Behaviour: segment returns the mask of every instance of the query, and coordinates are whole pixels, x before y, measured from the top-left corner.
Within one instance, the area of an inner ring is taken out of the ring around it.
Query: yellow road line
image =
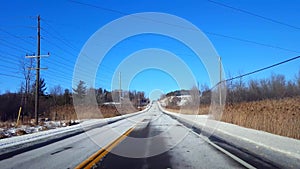
[[[80,164],[74,168],[76,169],[80,169],[84,168],[85,169],[89,169],[91,168],[106,155],[116,146],[122,141],[133,131],[134,127],[132,127],[123,134],[118,138],[111,143],[106,146],[95,153]]]

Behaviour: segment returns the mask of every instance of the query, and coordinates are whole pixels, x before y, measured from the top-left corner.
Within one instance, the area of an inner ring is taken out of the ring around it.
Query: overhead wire
[[[12,37],[13,37],[17,39],[21,40],[26,43],[29,44],[34,45],[34,43],[30,41],[28,41],[22,38],[19,38],[18,36],[11,33],[1,28],[0,27],[0,31],[4,32]]]
[[[6,63],[15,65],[20,63],[16,62],[18,61],[11,60],[8,60],[4,57],[2,57],[4,56],[0,54],[1,58],[0,56],[0,60],[4,61]]]
[[[245,42],[254,44],[261,45],[266,47],[275,48],[281,50],[289,51],[292,52],[299,53],[299,51],[288,49],[272,45],[270,45],[253,41],[239,38],[225,35],[213,33],[211,32],[205,32],[205,33],[221,37],[228,38]],[[84,3],[76,1],[71,0],[71,2],[74,2],[79,4],[88,6],[104,10],[120,14],[125,15],[127,15],[127,13],[112,9],[102,7],[94,5]],[[273,20],[274,19],[267,18],[259,15],[257,16],[256,14],[246,11],[235,8],[232,8],[232,9],[247,13],[254,16],[259,17],[263,19],[268,20],[274,22]],[[72,46],[70,43],[63,39],[58,36],[54,36],[59,40],[60,38],[60,41],[70,48],[71,48],[75,51],[77,51],[76,48],[73,48],[73,44]],[[276,23],[291,27],[296,28],[294,29],[299,29],[298,27],[292,26],[292,25],[281,22],[277,21],[279,22],[275,22]],[[67,52],[59,46],[54,44],[56,44],[57,43],[53,43],[51,44],[57,47],[55,48],[59,48],[63,51],[69,54],[73,55],[72,52],[67,51]],[[243,76],[246,76],[255,73],[266,69],[263,68],[262,70],[259,69],[259,70],[248,73]],[[67,60],[62,57],[60,57],[68,63],[69,63],[69,60]],[[215,2],[215,1],[208,0],[208,1]],[[272,68],[269,66],[265,68]],[[13,37],[17,38],[19,37],[15,36]],[[234,78],[239,78],[239,76],[238,76]],[[70,66],[70,70],[71,68],[73,66]],[[46,32],[48,31],[43,30]],[[231,78],[232,80],[234,79],[232,78]],[[59,63],[62,64],[64,63]]]
[[[43,30],[50,36],[52,37],[56,37],[54,38],[62,42],[63,42],[64,45],[68,46],[68,47],[76,52],[79,52],[75,49],[77,48],[73,46],[72,43],[71,43],[61,37],[64,37],[48,23],[46,21],[47,26],[48,26],[57,34],[52,34],[51,32]],[[100,71],[98,72],[100,73],[104,73],[105,71],[106,75],[108,73],[112,73],[109,68],[105,68],[107,69],[104,69]],[[81,68],[79,68],[80,72],[88,74],[87,75],[87,77],[90,73],[85,70]],[[100,67],[102,68],[106,66],[101,65]],[[73,52],[67,52],[70,54]],[[43,21],[45,22],[44,18]],[[73,71],[73,66],[72,69]]]
[[[0,41],[1,46],[4,46],[8,48],[12,49],[16,51],[18,51],[22,53],[26,53],[25,54],[29,52],[24,51],[26,50],[21,49],[9,44],[6,44]]]
[[[67,42],[63,40],[58,36],[54,34],[53,34],[48,31],[44,29],[43,28],[43,32],[47,32],[45,33],[49,35],[49,36],[53,38],[53,37],[57,40],[63,42],[64,46],[68,46],[66,47],[73,49],[71,50],[75,50],[75,48],[74,48]],[[57,45],[57,44],[52,42],[49,38],[44,38],[44,40],[48,43],[49,43],[56,48],[57,48],[63,52],[63,53],[67,53],[68,55],[75,56],[75,54],[74,54],[68,50],[62,48],[62,47]],[[67,68],[69,71],[73,71],[73,66],[69,65],[66,65],[66,64],[56,60],[53,64],[52,62],[53,65],[59,66],[58,67],[66,70]],[[66,78],[74,79],[72,76],[68,77],[64,75],[67,73],[62,73],[62,72],[55,69],[55,71],[50,70],[48,72],[57,74],[58,73],[60,78],[62,78],[64,82],[68,82],[70,81],[66,81]],[[65,60],[68,64],[69,62],[70,61],[64,58],[59,55],[55,55],[58,57],[63,60]],[[86,73],[86,75],[90,75],[89,74],[88,72],[84,72],[84,70],[80,71]],[[52,27],[51,25],[46,23],[48,26]],[[45,21],[46,20],[42,19],[44,22],[45,24]],[[52,53],[51,55],[53,56],[53,53],[51,52]],[[49,73],[48,76],[51,76]],[[60,65],[56,64],[59,63]],[[45,40],[46,39],[48,40]]]
[[[215,36],[223,37],[224,38],[228,38],[234,40],[250,43],[267,47],[272,48],[296,53],[300,53],[300,51],[295,50],[281,47],[274,45],[267,44],[250,40],[245,39],[232,36],[225,35],[217,33],[207,31],[203,31],[206,33]],[[128,15],[131,13],[128,13],[120,11],[113,9],[102,7],[98,5],[94,5],[77,1],[73,0],[69,0],[70,2],[81,5],[99,9],[102,10],[111,12],[123,15]],[[178,27],[183,29],[187,29],[191,30],[198,31],[197,29],[184,27],[181,25],[171,24],[166,22],[158,21],[154,20],[150,18],[138,17],[141,19],[146,20],[150,20],[154,22],[157,22],[173,26]],[[208,0],[207,1],[215,3],[217,1]],[[278,21],[274,23],[281,23],[281,22]],[[283,25],[288,25],[290,24],[286,24],[282,23]],[[295,28],[300,29],[300,28],[296,27],[293,28]],[[268,20],[272,20],[274,19],[270,19]],[[257,14],[252,13],[255,15]],[[263,17],[266,18],[268,17]],[[241,11],[243,11],[242,9]],[[276,21],[275,19],[274,21]],[[292,27],[294,26],[290,26]]]
[[[16,70],[16,68],[5,65],[0,65],[0,67],[6,68],[9,69]],[[16,72],[15,71],[15,73],[16,73]]]
[[[295,53],[299,54],[300,52],[300,51],[295,50],[281,47],[273,45],[262,43],[250,40],[240,38],[231,36],[223,35],[224,34],[219,34],[211,32],[209,32],[205,31],[206,34],[209,34],[215,36],[226,38],[239,41],[249,43],[258,45],[271,48],[278,49],[284,51],[292,52]]]
[[[210,32],[205,31],[206,34],[210,34],[211,35],[230,39],[248,43],[259,45],[266,47],[287,51],[295,53],[300,53],[299,51],[282,47],[281,47],[274,45],[267,44],[241,38],[226,35]],[[208,0],[209,2],[235,10],[241,12],[260,18],[274,23],[283,25],[292,28],[296,29],[300,29],[299,27],[289,24],[270,18],[260,15],[241,9],[237,8],[221,3],[212,0]],[[299,58],[300,57],[295,57],[290,59],[289,59],[279,63],[273,64],[273,65],[262,68],[239,76],[225,80],[225,81],[229,81],[246,76],[277,66],[282,64]],[[70,0],[70,2],[99,9],[102,10],[111,12],[123,15],[129,15],[129,13],[122,12],[117,10],[106,8],[99,6],[86,3],[80,2],[74,0]],[[182,26],[178,25],[173,25],[171,26],[175,26],[183,28]],[[143,19],[148,19],[149,21],[149,18],[140,18]],[[170,23],[165,23],[168,24]]]
[[[207,1],[216,5],[231,9],[235,11],[236,11],[250,15],[255,17],[258,18],[274,23],[285,26],[291,28],[295,29],[300,30],[300,27],[287,23],[267,17],[251,12],[243,9],[231,6],[224,3],[219,2],[212,0],[207,0]]]
[[[3,39],[0,39],[0,41],[4,42],[9,45],[5,45],[7,46],[14,49],[21,51],[25,53],[33,53],[33,52],[23,47],[18,45],[15,43],[13,43]]]
[[[222,83],[230,81],[241,78],[247,76],[263,71],[269,69],[292,61],[300,58],[300,54],[299,56],[296,56],[280,62],[264,67],[250,72],[240,75],[227,79],[223,80],[219,82],[214,86],[209,90],[211,90]]]
[[[3,76],[16,78],[23,79],[23,78],[19,76],[13,75],[8,74],[0,73],[0,76]]]

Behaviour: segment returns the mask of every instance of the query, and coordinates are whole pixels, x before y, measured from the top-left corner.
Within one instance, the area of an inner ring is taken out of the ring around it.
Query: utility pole
[[[200,90],[199,85],[199,81],[197,81],[197,85],[198,93],[198,97],[200,97]]]
[[[37,36],[37,55],[36,60],[37,58],[36,73],[36,83],[35,90],[36,88],[35,93],[36,91],[35,100],[35,115],[36,125],[38,125],[38,119],[39,103],[39,89],[40,83],[39,85],[40,75],[40,14],[37,19],[38,19]]]
[[[36,58],[36,69],[35,67],[36,73],[35,90],[35,119],[36,125],[38,125],[39,107],[39,98],[40,92],[39,94],[40,82],[40,69],[41,71],[40,64],[40,57],[41,59],[40,50],[40,38],[41,40],[40,31],[40,15],[38,15],[37,20],[37,55],[33,56],[26,56],[26,58]],[[49,52],[48,55],[43,55],[45,56],[49,56]],[[41,68],[44,69],[48,69],[46,68]],[[33,68],[28,68],[31,69]]]
[[[122,90],[121,85],[121,72],[119,72],[119,101],[121,105]]]
[[[219,103],[221,107],[222,101],[222,92],[221,94],[222,88],[221,90],[222,84],[222,68],[221,57],[219,57],[219,74],[220,72],[219,78],[220,76],[219,83]]]

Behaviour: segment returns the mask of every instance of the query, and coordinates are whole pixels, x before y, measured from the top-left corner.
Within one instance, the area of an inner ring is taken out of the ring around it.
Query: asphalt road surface
[[[96,163],[95,168],[115,169],[130,168],[146,169],[149,168],[158,169],[162,168],[166,169],[170,168],[174,169],[195,168],[242,168],[244,167],[231,158],[204,141],[196,134],[171,117],[161,112],[156,104],[152,104],[154,105],[146,112],[100,127],[95,128],[83,133],[26,152],[21,153],[0,161],[0,168],[74,168],[90,157],[93,154],[103,147],[109,144],[131,128],[134,128],[127,138],[117,145],[107,154]]]
[[[113,151],[106,155],[101,161],[96,164],[95,168],[106,169],[125,169],[129,168],[134,169],[176,169],[193,168],[197,169],[204,168],[244,168],[244,167],[203,140],[196,134],[171,117],[159,111],[157,105],[154,105],[147,114],[141,126],[137,125],[136,129],[128,137],[115,147]]]

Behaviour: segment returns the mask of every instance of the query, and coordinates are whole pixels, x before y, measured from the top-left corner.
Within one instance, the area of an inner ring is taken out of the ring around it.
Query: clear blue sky
[[[1,94],[8,90],[12,92],[18,91],[22,80],[23,80],[19,62],[24,59],[25,54],[36,53],[36,17],[39,13],[42,19],[41,24],[42,29],[41,54],[51,52],[50,58],[42,59],[41,67],[49,67],[41,72],[41,76],[45,79],[48,89],[56,85],[60,85],[64,88],[72,89],[72,76],[77,57],[84,44],[93,33],[106,24],[127,14],[142,12],[160,12],[172,14],[183,18],[191,22],[204,32],[215,47],[222,59],[225,72],[227,77],[241,74],[264,67],[300,54],[300,2],[295,0],[280,1],[276,0],[245,0],[241,1],[235,0],[214,0],[236,9],[229,8],[206,0],[189,0],[185,1],[179,0],[152,0],[147,1],[143,0],[119,1],[114,0],[88,1],[79,1],[85,4],[90,4],[90,6],[67,1],[36,1],[32,0],[22,1],[2,1],[0,8],[0,90]],[[111,79],[117,68],[124,58],[136,51],[148,48],[158,48],[170,51],[179,56],[189,67],[200,84],[206,83],[210,86],[207,74],[202,64],[185,45],[166,37],[153,35],[145,35],[131,38],[120,43],[107,54],[101,64],[97,74],[95,86],[111,90]],[[141,72],[131,81],[130,90],[144,90],[148,96],[153,90],[167,92],[178,89],[172,77],[164,72],[153,69]],[[289,79],[293,79],[300,69],[300,60],[296,60],[269,70],[244,78],[245,80],[265,78],[269,77],[272,73],[285,75]],[[278,23],[240,11],[245,10],[257,15],[272,19]],[[246,41],[256,42],[261,44],[250,43]],[[188,85],[183,88],[193,87]],[[236,39],[227,37],[235,37]],[[284,50],[279,48],[289,49]]]

